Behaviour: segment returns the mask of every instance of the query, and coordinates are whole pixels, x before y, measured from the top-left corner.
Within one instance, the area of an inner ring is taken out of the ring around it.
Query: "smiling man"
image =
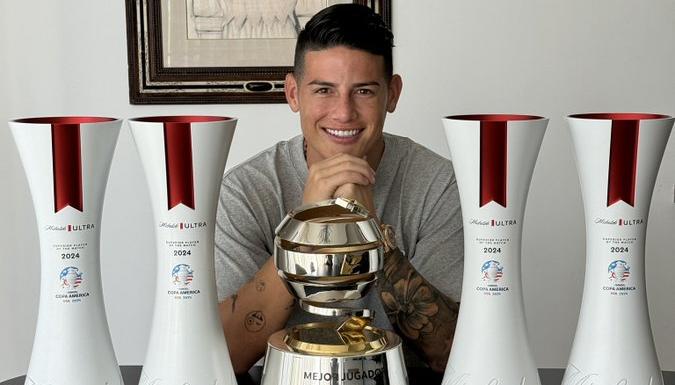
[[[449,161],[406,138],[383,133],[386,114],[395,110],[402,88],[401,76],[392,73],[393,36],[380,17],[367,7],[343,3],[325,9],[312,18],[298,37],[293,73],[286,77],[286,96],[290,108],[300,116],[301,135],[277,144],[229,171],[223,178],[216,234],[216,269],[221,317],[235,372],[246,372],[265,352],[267,339],[271,334],[288,326],[317,320],[298,307],[278,276],[271,255],[274,249],[274,230],[288,211],[303,204],[341,196],[358,200],[381,222],[393,226],[397,247],[387,255],[383,271],[378,276],[378,289],[371,292],[361,305],[375,311],[375,326],[395,329],[403,338],[408,366],[426,364],[436,371],[444,371],[454,333],[462,273],[462,221],[454,175]]]

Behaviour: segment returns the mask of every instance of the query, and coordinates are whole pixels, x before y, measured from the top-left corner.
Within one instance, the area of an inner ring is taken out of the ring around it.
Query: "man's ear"
[[[395,111],[402,89],[403,84],[402,83],[402,78],[398,74],[394,74],[389,82],[388,93],[387,107],[387,111],[391,113]]]
[[[285,94],[287,102],[293,112],[298,112],[299,108],[298,91],[298,84],[296,79],[293,73],[287,73],[285,80]]]

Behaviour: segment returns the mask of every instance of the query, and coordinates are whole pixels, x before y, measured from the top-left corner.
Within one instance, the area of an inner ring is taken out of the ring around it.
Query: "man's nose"
[[[333,117],[336,121],[343,122],[347,122],[352,120],[356,118],[357,114],[357,110],[352,96],[350,93],[344,93],[337,98],[336,103],[333,110]]]

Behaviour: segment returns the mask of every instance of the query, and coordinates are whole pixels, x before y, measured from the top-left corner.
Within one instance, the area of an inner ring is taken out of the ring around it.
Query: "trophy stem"
[[[568,118],[575,150],[584,204],[586,228],[586,270],[582,303],[575,337],[563,384],[663,384],[652,336],[647,303],[645,275],[645,239],[649,207],[657,173],[674,120],[668,116],[649,114],[620,114],[589,114],[573,115]]]
[[[216,210],[221,181],[236,123],[236,119],[221,117],[176,116],[140,118],[129,121],[145,172],[152,203],[157,251],[157,274],[154,311],[149,343],[140,382],[144,385],[157,384],[171,385],[204,384],[235,385],[236,383],[218,311],[213,253]]]
[[[26,384],[82,385],[99,384],[119,385],[123,383],[113,348],[106,318],[101,285],[99,244],[102,208],[109,170],[122,121],[110,118],[82,117],[20,118],[9,123],[27,176],[33,200],[39,232],[41,256],[41,276],[39,310],[36,331]]]
[[[521,282],[521,241],[524,210],[531,177],[548,121],[544,118],[525,115],[464,115],[445,118],[444,123],[461,201],[464,232],[464,269],[460,311],[443,385],[474,384],[478,385],[539,384],[539,376],[528,342]],[[486,366],[486,356],[498,358]]]

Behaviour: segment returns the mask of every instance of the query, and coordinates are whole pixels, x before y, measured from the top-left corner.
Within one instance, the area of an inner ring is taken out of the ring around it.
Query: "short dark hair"
[[[392,57],[393,35],[391,31],[384,22],[382,17],[366,6],[355,4],[336,4],[322,10],[313,16],[306,24],[303,30],[299,33],[296,45],[294,61],[294,72],[296,76],[301,76],[304,68],[304,56],[307,51],[316,51],[341,46],[362,50],[375,55],[382,56],[384,60],[386,78],[391,78],[393,71]]]

